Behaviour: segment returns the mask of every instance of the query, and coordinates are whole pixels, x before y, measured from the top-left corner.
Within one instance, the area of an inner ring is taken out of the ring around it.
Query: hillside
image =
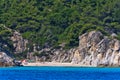
[[[20,42],[23,40],[28,40],[28,44],[26,44],[26,50],[18,51],[19,54],[25,57],[26,57],[26,53],[29,52],[34,52],[34,48],[35,46],[38,51],[47,48],[51,48],[55,49],[61,47],[61,44],[64,49],[68,49],[76,47],[79,43],[79,38],[78,40],[79,35],[83,34],[83,33],[95,30],[97,31],[101,31],[104,35],[109,36],[113,33],[117,34],[116,38],[120,39],[120,0],[1,0],[0,3],[0,46],[0,50],[9,53],[13,53],[17,50],[17,45],[16,47],[12,44],[18,44],[13,41],[9,38],[13,36],[15,31],[16,31],[20,34],[22,38],[19,39],[22,39],[17,41]],[[38,56],[38,53],[34,54]]]

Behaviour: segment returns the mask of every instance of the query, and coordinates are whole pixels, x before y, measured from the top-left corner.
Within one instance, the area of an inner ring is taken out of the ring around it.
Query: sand
[[[41,62],[36,62],[34,63],[23,63],[23,66],[64,66],[68,67],[66,66],[70,67],[68,66],[75,67],[94,67],[96,66],[86,65],[77,64],[69,63],[65,63],[53,62],[43,62],[45,63]]]

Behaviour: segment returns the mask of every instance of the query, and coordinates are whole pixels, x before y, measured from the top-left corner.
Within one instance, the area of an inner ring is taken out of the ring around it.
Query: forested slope
[[[2,24],[0,27],[0,40],[5,43],[9,44],[9,48],[13,49],[11,46],[12,43],[8,38],[14,30],[20,32],[25,39],[29,40],[30,43],[27,45],[29,46],[35,43],[37,45],[41,47],[45,47],[50,46],[56,47],[60,44],[65,43],[67,48],[78,46],[78,36],[88,31],[94,30],[98,30],[102,32],[104,35],[108,35],[108,36],[112,33],[117,33],[119,39],[120,35],[120,0],[0,0],[0,24]],[[3,25],[11,29],[13,30],[11,31],[7,29],[4,29]]]

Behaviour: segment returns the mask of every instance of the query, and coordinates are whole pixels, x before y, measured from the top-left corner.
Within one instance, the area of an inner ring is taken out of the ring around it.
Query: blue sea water
[[[93,68],[77,67],[9,67],[7,68],[0,68],[0,80],[120,80],[120,68]]]

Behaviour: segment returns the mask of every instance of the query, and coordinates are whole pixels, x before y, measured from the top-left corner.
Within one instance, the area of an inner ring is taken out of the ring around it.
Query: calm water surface
[[[120,80],[120,68],[88,68],[72,67],[10,67],[8,68],[0,68],[0,80]]]

